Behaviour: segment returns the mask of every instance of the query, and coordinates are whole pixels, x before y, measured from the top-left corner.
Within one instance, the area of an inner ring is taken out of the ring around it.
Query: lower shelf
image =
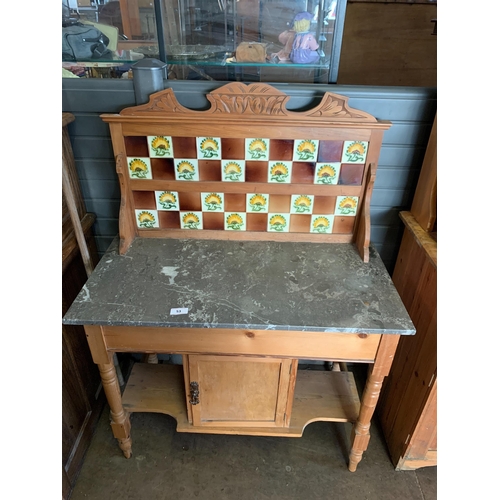
[[[290,426],[286,428],[228,427],[198,427],[190,424],[187,417],[183,370],[182,366],[140,363],[135,363],[122,398],[124,408],[129,412],[145,412],[166,413],[177,420],[177,432],[294,437],[301,437],[307,424],[317,421],[354,422],[359,415],[360,403],[353,374],[349,372],[339,372],[298,370]]]

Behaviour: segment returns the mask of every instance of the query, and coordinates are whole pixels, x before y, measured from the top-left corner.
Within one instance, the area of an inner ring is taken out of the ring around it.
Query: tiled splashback
[[[368,142],[352,141],[321,141],[309,139],[290,140],[253,138],[241,139],[233,139],[205,137],[189,137],[146,136],[142,137],[125,137],[128,168],[130,177],[136,179],[153,179],[195,181],[254,182],[263,183],[272,182],[283,183],[361,185],[368,146]]]
[[[353,141],[326,141],[307,138],[294,140],[254,138],[142,136],[138,137],[125,137],[128,175],[133,180],[177,181],[190,184],[189,190],[132,190],[137,227],[141,229],[166,229],[289,232],[300,232],[324,234],[337,233],[352,233],[359,202],[359,196],[323,195],[314,194],[314,187],[308,192],[303,185],[336,185],[361,186],[369,142]],[[301,184],[301,191],[294,194],[274,194],[265,192],[268,184],[294,185]],[[224,189],[209,192],[193,190],[192,182],[223,182]],[[246,193],[231,193],[227,183],[262,184]]]

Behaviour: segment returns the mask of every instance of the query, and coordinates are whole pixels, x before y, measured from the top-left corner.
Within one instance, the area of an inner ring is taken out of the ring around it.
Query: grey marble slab
[[[355,247],[350,244],[339,244],[248,241],[242,242],[214,240],[136,238],[125,255],[119,256],[117,237],[103,257],[63,319],[64,324],[90,324],[116,326],[137,326],[276,330],[354,333],[415,334],[415,329],[378,253],[371,247],[369,263],[363,263]],[[172,309],[187,308],[187,314],[174,315]]]

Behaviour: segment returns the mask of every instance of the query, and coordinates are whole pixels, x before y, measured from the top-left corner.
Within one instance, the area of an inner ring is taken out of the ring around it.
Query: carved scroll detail
[[[376,118],[364,112],[351,109],[347,103],[349,98],[326,91],[319,105],[309,111],[297,112],[287,110],[286,105],[290,98],[287,94],[265,83],[247,84],[239,82],[231,82],[207,94],[207,98],[211,105],[210,109],[202,111],[191,110],[179,104],[172,89],[168,89],[151,95],[150,100],[147,104],[124,109],[119,115],[126,116],[152,116],[152,113],[172,114],[176,115],[181,114],[201,117],[213,114],[222,115],[254,115],[264,117],[287,117],[291,119],[311,119],[334,118],[347,121],[377,123]]]
[[[348,98],[331,93],[326,93],[321,102],[317,107],[309,112],[304,112],[308,116],[348,118],[359,119],[367,121],[376,121],[376,119],[369,114],[359,111],[352,110],[347,104]]]
[[[274,116],[278,115],[285,116],[289,114],[285,105],[290,97],[277,89],[266,84],[252,84],[248,85],[237,82],[233,82],[222,87],[208,94],[207,98],[212,104],[211,112],[218,113],[245,114],[266,115],[270,115]]]
[[[145,112],[160,112],[177,113],[194,112],[186,108],[179,104],[172,89],[167,89],[165,90],[151,95],[148,103],[141,105],[124,109],[120,114],[123,115],[139,115]]]
[[[248,114],[263,115],[278,115],[285,116],[288,114],[285,108],[284,103],[289,99],[285,96],[240,96],[221,95],[216,98],[208,96],[213,106],[211,111],[215,113]]]

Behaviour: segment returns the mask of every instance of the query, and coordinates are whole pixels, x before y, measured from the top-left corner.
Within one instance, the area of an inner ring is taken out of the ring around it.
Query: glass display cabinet
[[[63,0],[63,46],[65,31],[76,25],[96,28],[105,34],[105,53],[96,56],[79,57],[63,52],[63,68],[77,76],[91,72],[88,76],[126,77],[132,64],[145,57],[154,58],[168,64],[168,78],[181,79],[236,80],[274,82],[336,83],[346,5],[348,0],[95,0]]]

